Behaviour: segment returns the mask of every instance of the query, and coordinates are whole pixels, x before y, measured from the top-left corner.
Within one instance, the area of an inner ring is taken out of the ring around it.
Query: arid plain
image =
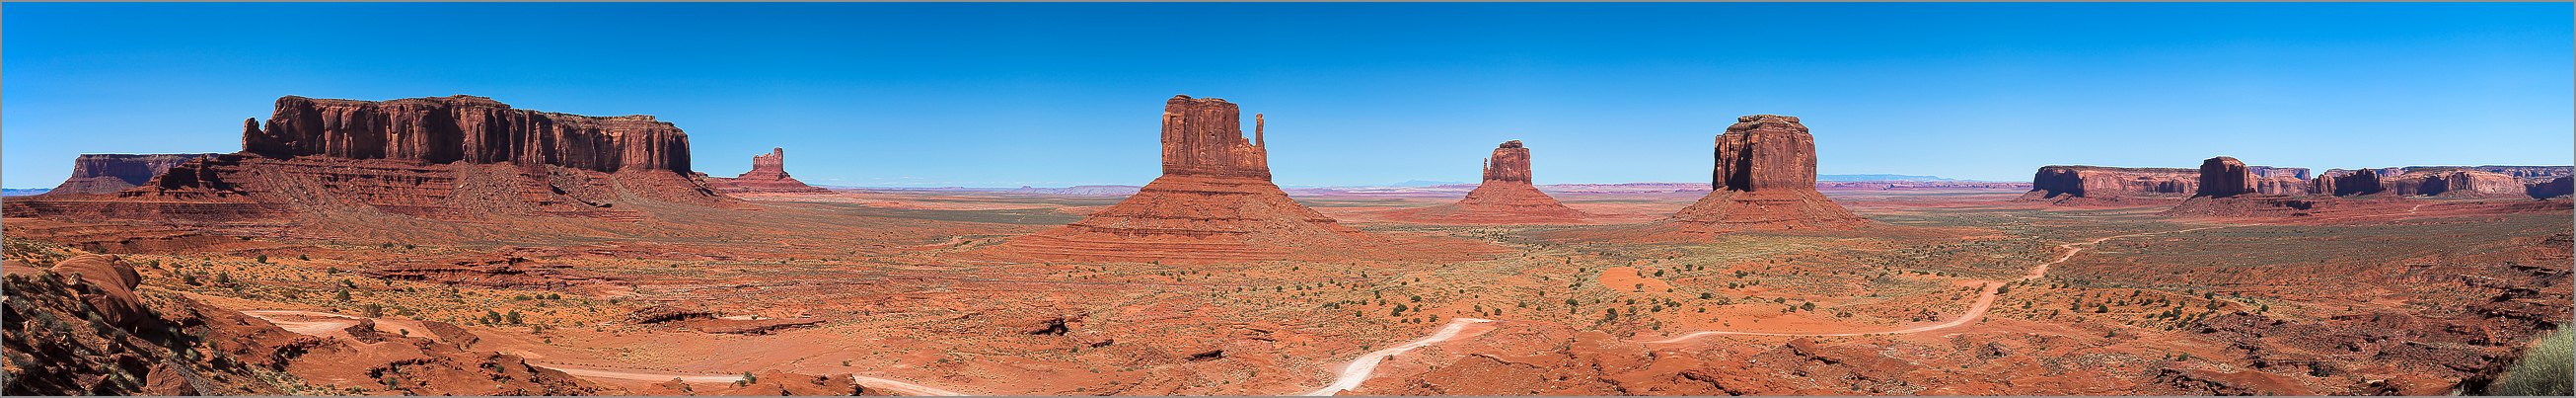
[[[754,171],[730,178],[694,173],[686,151],[689,135],[649,116],[595,117],[521,110],[482,97],[459,96],[376,101],[282,98],[268,121],[246,121],[240,153],[97,159],[53,194],[6,198],[9,392],[44,394],[1194,394],[1526,395],[2413,394],[2477,392],[2517,359],[2526,343],[2570,321],[2569,166],[2473,166],[2326,171],[2254,166],[2233,158],[2177,159],[2172,170],[2039,165],[2031,182],[1817,181],[1814,141],[1836,139],[1789,116],[1753,115],[1707,129],[1716,140],[1711,182],[1548,185],[1544,143],[1501,142],[1482,169],[1422,170],[1426,178],[1483,174],[1476,186],[1281,189],[1271,181],[1265,127],[1225,100],[1179,96],[1164,102],[1163,177],[1141,185],[1008,190],[822,189],[794,180],[792,154],[829,152],[794,146],[754,157]]]

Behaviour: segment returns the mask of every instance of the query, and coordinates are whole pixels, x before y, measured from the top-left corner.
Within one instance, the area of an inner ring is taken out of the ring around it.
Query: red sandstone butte
[[[808,185],[790,176],[784,169],[783,148],[773,148],[773,152],[753,156],[753,168],[733,178],[711,177],[704,178],[710,187],[720,192],[731,193],[825,193],[829,190]]]
[[[1533,186],[1530,152],[1521,141],[1513,140],[1501,144],[1485,162],[1482,182],[1458,202],[1417,209],[1398,210],[1390,213],[1398,218],[1428,222],[1449,222],[1475,224],[1554,223],[1581,221],[1589,215],[1566,206]]]
[[[1036,257],[1096,261],[1227,261],[1284,259],[1301,252],[1315,252],[1366,243],[1369,237],[1295,201],[1270,180],[1259,114],[1252,138],[1247,141],[1241,130],[1238,105],[1216,98],[1193,98],[1181,94],[1168,100],[1162,119],[1163,175],[1122,201],[1073,224],[1013,239],[997,248],[1007,252]]]
[[[2564,197],[2576,194],[2576,181],[2571,181],[2572,176],[2560,176],[2547,181],[2531,184],[2526,187],[2526,193],[2533,198],[2546,199]]]
[[[211,153],[199,154],[84,154],[76,158],[71,176],[56,187],[44,194],[49,196],[111,193],[146,184],[153,178],[181,163],[198,158],[218,155]]]
[[[1741,117],[1716,139],[1713,192],[1659,223],[1688,236],[1746,230],[1849,229],[1867,224],[1868,220],[1848,211],[1816,190],[1816,156],[1813,136],[1797,117],[1764,114]]]
[[[117,192],[114,197],[9,201],[7,213],[14,215],[220,222],[334,211],[377,212],[458,221],[514,216],[567,216],[628,220],[645,217],[617,205],[644,202],[716,205],[731,202],[689,175],[686,135],[673,125],[646,115],[596,117],[515,109],[487,98],[460,95],[378,101],[282,97],[264,130],[255,120],[245,121],[242,152],[194,159],[174,166],[140,187]]]
[[[2333,196],[2308,196],[2308,185],[2293,178],[2279,177],[2265,178],[2236,158],[2221,156],[2205,160],[2199,169],[2197,194],[2161,214],[2171,216],[2228,217],[2272,217],[2313,215],[2341,203]]]

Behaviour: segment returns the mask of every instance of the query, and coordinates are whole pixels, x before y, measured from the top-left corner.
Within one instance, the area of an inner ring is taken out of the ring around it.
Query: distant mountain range
[[[1882,174],[1819,174],[1818,181],[1965,181],[1935,176],[1917,175]]]

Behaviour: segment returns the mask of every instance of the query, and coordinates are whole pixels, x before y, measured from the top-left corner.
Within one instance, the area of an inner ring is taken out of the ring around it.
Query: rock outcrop
[[[591,171],[656,170],[685,172],[690,170],[687,137],[671,123],[657,121],[650,115],[598,117],[515,109],[486,97],[457,95],[453,96],[373,101],[308,98],[290,95],[277,100],[275,112],[264,129],[255,128],[246,120],[243,140],[245,153],[277,158],[315,155],[346,159],[384,159],[413,161],[418,164],[473,163],[513,163],[523,165],[550,165]]]
[[[2571,176],[2560,176],[2544,182],[2531,184],[2526,186],[2526,194],[2534,198],[2545,199],[2569,196],[2576,193],[2576,183],[2571,183]]]
[[[2032,189],[2017,200],[2030,201],[2045,201],[2061,204],[2083,204],[2101,202],[2118,202],[2133,198],[2180,198],[2194,193],[2198,183],[2198,170],[2181,168],[2136,168],[2054,165],[2041,167],[2034,175]]]
[[[1659,226],[1687,236],[1749,230],[1852,229],[1869,222],[1827,198],[1816,190],[1816,156],[1813,136],[1797,117],[1764,114],[1741,117],[1716,139],[1712,192],[1690,206],[1659,222]]]
[[[579,217],[629,221],[647,216],[617,205],[653,202],[708,206],[732,203],[689,174],[686,137],[679,129],[648,116],[593,117],[513,109],[485,98],[468,96],[404,99],[379,102],[282,97],[266,129],[246,120],[243,152],[198,158],[177,164],[141,186],[112,195],[8,201],[7,212],[14,216],[93,218],[175,222],[232,222],[328,212],[383,213],[455,221],[534,216]]]
[[[2410,168],[2407,173],[2384,179],[2383,185],[2390,191],[2402,196],[2481,197],[2499,198],[2504,197],[2527,196],[2526,187],[2521,181],[2510,175],[2468,168]]]
[[[1575,222],[1586,218],[1587,214],[1570,208],[1533,186],[1530,153],[1521,141],[1513,140],[1501,144],[1485,162],[1482,182],[1458,202],[1423,208],[1392,211],[1391,216],[1419,222],[1485,224]]]
[[[2335,198],[2308,195],[2311,187],[2308,182],[2286,177],[2266,177],[2256,174],[2251,167],[2232,157],[2222,156],[2206,159],[2198,170],[2196,195],[2160,214],[2171,216],[2226,217],[2261,217],[2308,216],[2340,204]]]
[[[1105,261],[1232,261],[1284,259],[1302,252],[1319,252],[1366,243],[1371,238],[1293,200],[1270,180],[1261,122],[1257,114],[1253,137],[1249,141],[1242,135],[1237,105],[1217,98],[1195,98],[1183,95],[1168,99],[1162,119],[1163,175],[1122,201],[1073,224],[1010,240],[996,249],[1011,254],[1043,258]]]
[[[106,194],[143,185],[158,175],[179,164],[193,159],[217,155],[207,154],[84,154],[75,159],[71,177],[43,195]]]
[[[2205,160],[2199,169],[2195,196],[2214,197],[2226,197],[2257,192],[2256,182],[2247,166],[2235,158],[2222,156]]]
[[[2465,169],[2489,172],[2507,175],[2528,182],[2542,182],[2559,177],[2576,175],[2576,166],[2512,166],[2484,165],[2482,166],[2416,166],[2403,168],[2408,172],[2423,170],[2456,169]]]
[[[2247,166],[2249,172],[2259,178],[2282,178],[2300,180],[2307,180],[2310,176],[2310,170],[2306,168],[2276,167],[2269,166]]]
[[[2312,181],[2311,193],[2335,196],[2354,196],[2374,194],[2384,191],[2378,170],[2372,169],[2345,170],[2328,170]]]
[[[705,178],[710,187],[720,192],[731,193],[826,193],[830,190],[808,185],[790,176],[784,169],[783,148],[774,148],[771,153],[753,156],[753,168],[733,178],[711,177]]]

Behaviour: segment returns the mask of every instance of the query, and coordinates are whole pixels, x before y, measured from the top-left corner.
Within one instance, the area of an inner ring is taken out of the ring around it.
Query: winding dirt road
[[[709,375],[643,372],[597,369],[555,364],[531,364],[536,366],[557,370],[578,377],[646,381],[667,381],[675,379],[690,383],[729,383],[744,380],[741,375]],[[853,381],[860,385],[887,390],[914,396],[959,396],[968,394],[896,380],[856,375],[852,375]]]
[[[1354,359],[1343,367],[1333,382],[1322,388],[1305,393],[1308,396],[1329,396],[1339,392],[1355,388],[1370,377],[1379,364],[1389,357],[1407,351],[1454,339],[1464,330],[1472,326],[1493,322],[1492,320],[1475,318],[1454,318],[1450,322],[1431,335],[1397,346],[1370,352]],[[1480,328],[1476,331],[1480,334],[1485,328]]]

